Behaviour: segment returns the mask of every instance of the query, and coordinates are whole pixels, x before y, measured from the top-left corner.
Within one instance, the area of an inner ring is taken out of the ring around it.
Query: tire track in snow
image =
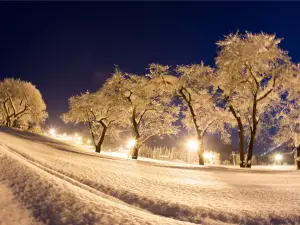
[[[146,224],[157,224],[159,220],[161,223],[159,224],[192,224],[188,222],[179,221],[169,218],[163,218],[156,215],[152,215],[148,212],[139,208],[132,207],[132,205],[124,204],[124,202],[107,195],[98,191],[71,178],[38,164],[9,148],[2,143],[0,143],[0,149],[4,149],[8,154],[2,154],[1,158],[5,160],[8,159],[6,155],[12,155],[22,161],[25,161],[35,168],[41,170],[49,175],[68,183],[70,185],[74,185],[84,191],[88,191],[90,194],[95,195],[100,198],[107,202],[113,202],[114,206],[124,210],[129,209],[130,216],[131,216],[130,220],[126,219],[121,219],[121,221],[116,223],[116,221],[120,220],[121,215],[114,215],[115,219],[111,218],[109,220],[107,219],[98,218],[95,213],[89,210],[84,216],[83,221],[78,221],[62,216],[57,215],[59,218],[53,218],[56,214],[53,212],[57,211],[51,206],[50,213],[52,218],[48,218],[41,217],[40,212],[37,214],[35,211],[35,215],[44,222],[48,224],[77,224],[81,225],[86,224]],[[46,205],[47,212],[50,208]],[[44,199],[38,199],[40,201]],[[149,223],[147,220],[148,217]]]
[[[206,223],[207,218],[210,221],[209,224],[213,224],[212,221],[214,220],[218,221],[217,224],[228,223],[229,220],[231,224],[236,224],[240,223],[244,220],[233,215],[224,215],[224,213],[219,212],[205,209],[201,210],[202,212],[198,210],[193,209],[188,206],[177,204],[161,201],[162,202],[157,202],[152,199],[145,197],[141,197],[134,193],[122,193],[115,198],[111,192],[112,187],[106,187],[100,183],[101,186],[99,188],[99,182],[94,184],[90,182],[82,181],[78,181],[75,177],[70,174],[65,174],[43,165],[30,158],[30,156],[23,154],[18,151],[8,147],[4,144],[0,142],[0,144],[13,154],[21,158],[31,164],[57,177],[97,195],[108,199],[112,201],[120,204],[127,205],[135,209],[143,211],[149,213],[153,213],[153,215],[160,216],[176,220],[179,222],[187,222],[197,224]],[[188,214],[189,216],[189,220],[185,219]],[[114,193],[118,192],[118,190],[113,190]]]
[[[50,173],[50,174],[66,181],[78,187],[97,195],[119,204],[124,204],[124,202],[118,199],[99,191],[74,179],[61,173],[54,170],[50,168],[44,166],[39,163],[36,162],[25,157],[21,154],[20,154],[4,145],[3,143],[0,143],[0,145],[13,154],[19,157],[37,167],[46,172]]]
[[[284,221],[288,221],[292,224],[294,224],[294,218],[288,219],[281,216],[269,214],[269,218],[264,218],[244,212],[242,214],[238,215],[224,212],[219,210],[209,209],[200,206],[198,207],[190,207],[185,205],[181,205],[176,203],[171,203],[167,201],[158,199],[158,201],[154,199],[142,196],[138,194],[120,190],[116,187],[95,182],[89,179],[82,179],[75,174],[64,171],[57,171],[56,167],[52,167],[52,165],[46,165],[58,173],[66,176],[92,188],[115,198],[119,199],[123,202],[139,207],[140,209],[144,209],[157,215],[172,218],[183,221],[189,221],[194,223],[198,223],[205,222],[207,218],[211,218],[218,221],[217,224],[221,224],[221,221],[228,222],[232,222],[242,224],[272,224],[277,223],[284,224]],[[17,151],[26,158],[30,158],[31,156],[18,150]],[[32,158],[31,157],[32,161],[37,161]]]

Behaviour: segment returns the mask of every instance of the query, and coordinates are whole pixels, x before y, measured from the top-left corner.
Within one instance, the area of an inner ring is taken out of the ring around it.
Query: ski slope
[[[7,128],[0,128],[0,179],[8,184],[16,199],[30,211],[37,222],[48,224],[300,224],[300,173],[296,171],[270,171],[242,170],[202,167],[188,167],[184,165],[124,159],[120,159],[85,151],[77,147],[66,144],[50,138]]]

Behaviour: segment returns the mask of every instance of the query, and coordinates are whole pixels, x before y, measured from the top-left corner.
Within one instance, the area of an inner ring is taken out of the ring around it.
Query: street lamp
[[[198,141],[194,140],[190,140],[187,142],[187,146],[189,151],[193,151],[194,152],[198,150],[198,144],[199,146]]]

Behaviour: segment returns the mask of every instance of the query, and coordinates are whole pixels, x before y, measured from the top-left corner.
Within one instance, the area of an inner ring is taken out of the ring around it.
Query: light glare
[[[208,159],[209,161],[213,161],[212,160],[214,156],[212,152],[205,152],[203,156],[204,156],[204,158]]]
[[[282,160],[282,155],[280,154],[276,154],[275,156],[275,160],[280,161]]]
[[[55,135],[56,131],[54,128],[51,128],[49,131],[49,132],[51,135]]]
[[[130,139],[127,144],[127,147],[130,148],[134,147],[136,144],[136,140],[134,139]]]
[[[195,140],[190,140],[187,142],[187,146],[190,151],[197,151],[198,147],[198,142]]]

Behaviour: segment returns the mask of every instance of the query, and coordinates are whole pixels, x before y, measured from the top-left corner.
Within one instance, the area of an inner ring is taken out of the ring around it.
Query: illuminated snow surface
[[[11,207],[5,211],[0,211],[0,224],[37,224],[41,222],[45,224],[300,224],[300,173],[288,167],[276,170],[267,169],[262,167],[258,169],[235,169],[231,167],[203,167],[191,165],[147,160],[140,160],[136,161],[108,156],[110,153],[100,155],[47,137],[5,128],[0,128],[0,198],[11,193],[6,204],[0,204],[1,208]],[[9,210],[15,219],[5,223]]]

